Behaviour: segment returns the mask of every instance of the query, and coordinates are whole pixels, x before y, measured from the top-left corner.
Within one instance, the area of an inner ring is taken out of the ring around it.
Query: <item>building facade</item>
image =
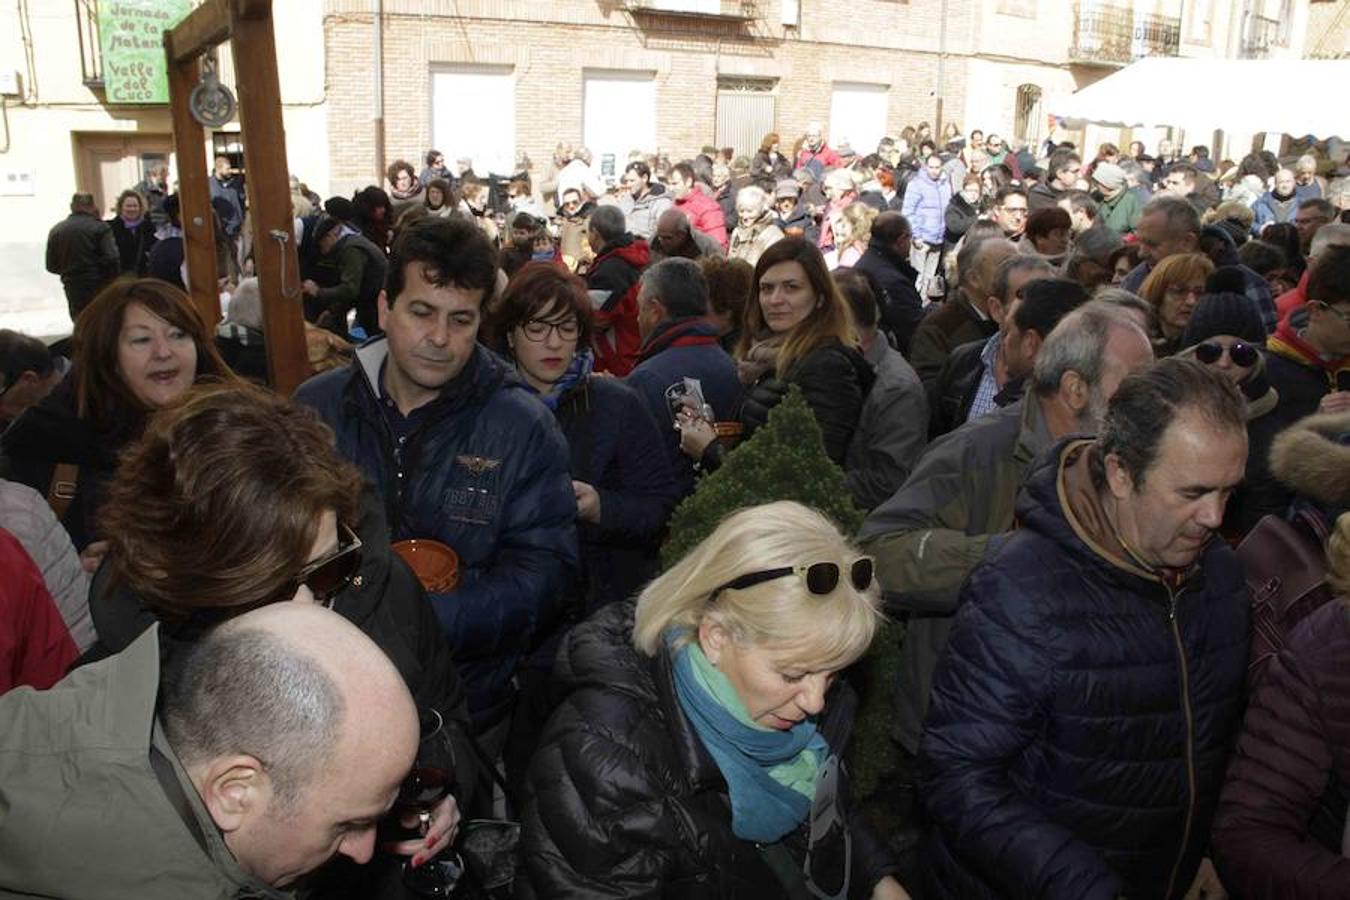
[[[558,141],[590,148],[597,166],[617,176],[633,150],[684,158],[711,144],[750,156],[770,131],[789,149],[812,121],[822,122],[831,145],[848,144],[863,155],[907,125],[951,123],[1037,144],[1054,129],[1044,106],[1143,56],[1303,56],[1310,15],[1334,32],[1350,0],[852,0],[551,0],[274,0],[289,170],[326,197],[377,182],[388,162],[403,158],[420,170],[427,149],[473,160],[477,173],[513,174],[527,156],[533,177],[543,176]],[[7,129],[0,167],[0,323],[48,334],[67,326],[58,281],[41,268],[46,229],[63,216],[72,191],[91,190],[107,208],[119,189],[134,184],[151,162],[173,157],[167,108],[110,106],[103,95],[89,31],[98,0],[51,0],[0,9],[0,60],[15,60],[19,93],[4,95]],[[1067,136],[1091,152],[1098,142],[1141,138],[1152,147],[1163,132],[1091,128]],[[209,135],[207,153],[224,152],[241,164],[243,135],[233,123]],[[1194,144],[1224,140],[1237,153],[1244,136],[1174,135]],[[226,84],[235,82],[227,47],[219,62]]]

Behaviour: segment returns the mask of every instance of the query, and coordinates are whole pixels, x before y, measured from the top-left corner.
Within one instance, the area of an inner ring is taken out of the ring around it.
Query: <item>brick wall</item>
[[[528,153],[541,176],[557,140],[582,141],[583,70],[593,68],[655,71],[657,145],[676,159],[713,142],[718,75],[776,79],[777,127],[789,147],[810,120],[829,121],[832,82],[843,81],[889,85],[887,133],[897,134],[903,126],[934,118],[940,0],[854,0],[846,13],[822,0],[803,1],[800,30],[780,25],[778,0],[759,0],[758,17],[747,23],[623,12],[621,4],[572,1],[543,4],[498,0],[461,0],[452,6],[442,0],[385,0],[384,69],[386,159],[406,158],[419,168],[432,134],[431,73],[437,64],[499,64],[512,66],[516,77],[516,151]],[[324,24],[327,45],[329,132],[333,190],[342,192],[370,181],[375,170],[373,118],[373,28],[367,0],[328,0]],[[948,55],[945,70],[945,117],[963,124],[969,51],[973,45],[979,1],[951,0],[948,23]]]

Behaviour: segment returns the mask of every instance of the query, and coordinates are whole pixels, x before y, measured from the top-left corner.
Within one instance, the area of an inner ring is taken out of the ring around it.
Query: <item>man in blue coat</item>
[[[1216,535],[1228,497],[1243,477],[1247,450],[1244,401],[1229,382],[1192,360],[1169,358],[1125,380],[1111,399],[1097,440],[1067,437],[1047,450],[1029,472],[1016,507],[1021,527],[992,549],[963,588],[960,611],[935,679],[918,761],[921,792],[935,827],[926,861],[934,898],[1056,900],[1179,899],[1192,887],[1218,887],[1203,853],[1244,700],[1250,600],[1235,553]]]
[[[496,252],[472,222],[432,217],[401,233],[392,250],[386,285],[377,302],[379,323],[386,336],[364,343],[350,367],[324,373],[301,385],[294,398],[315,408],[336,434],[339,451],[356,464],[385,499],[392,540],[427,537],[451,546],[460,559],[458,588],[429,595],[468,689],[470,710],[478,736],[492,753],[501,746],[514,694],[513,681],[517,666],[558,619],[560,602],[578,568],[576,513],[566,443],[549,410],[532,395],[506,363],[476,342],[484,298],[496,285]]]

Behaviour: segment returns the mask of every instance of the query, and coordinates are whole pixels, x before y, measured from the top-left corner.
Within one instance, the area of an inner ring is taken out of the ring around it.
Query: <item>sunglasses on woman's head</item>
[[[1259,353],[1256,347],[1245,342],[1238,341],[1227,347],[1220,343],[1207,341],[1196,345],[1195,350],[1195,357],[1201,362],[1208,365],[1216,362],[1227,352],[1234,365],[1245,368],[1254,365],[1257,361]]]
[[[292,583],[291,595],[302,585],[308,587],[316,602],[325,606],[330,606],[336,594],[348,586],[360,567],[362,542],[350,528],[339,521],[338,528],[340,541],[337,548],[327,555],[309,563],[297,574]]]
[[[812,564],[778,568],[743,574],[719,586],[712,594],[713,599],[724,590],[742,590],[769,581],[795,574],[804,578],[808,590],[815,595],[828,595],[838,586],[841,573],[840,566],[833,562],[820,562]],[[874,574],[874,560],[869,557],[860,557],[849,566],[849,579],[853,587],[860,592],[868,589],[872,585]]]

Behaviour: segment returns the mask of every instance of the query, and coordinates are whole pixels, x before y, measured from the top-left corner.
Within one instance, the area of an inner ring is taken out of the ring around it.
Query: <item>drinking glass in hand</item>
[[[440,713],[433,709],[419,709],[419,720],[421,736],[417,755],[412,768],[402,783],[389,824],[388,840],[416,840],[427,835],[434,809],[450,793],[453,782],[453,754],[448,733]],[[451,851],[429,858],[417,867],[405,862],[403,878],[404,885],[413,895],[425,897],[451,897],[462,872],[462,864]]]

